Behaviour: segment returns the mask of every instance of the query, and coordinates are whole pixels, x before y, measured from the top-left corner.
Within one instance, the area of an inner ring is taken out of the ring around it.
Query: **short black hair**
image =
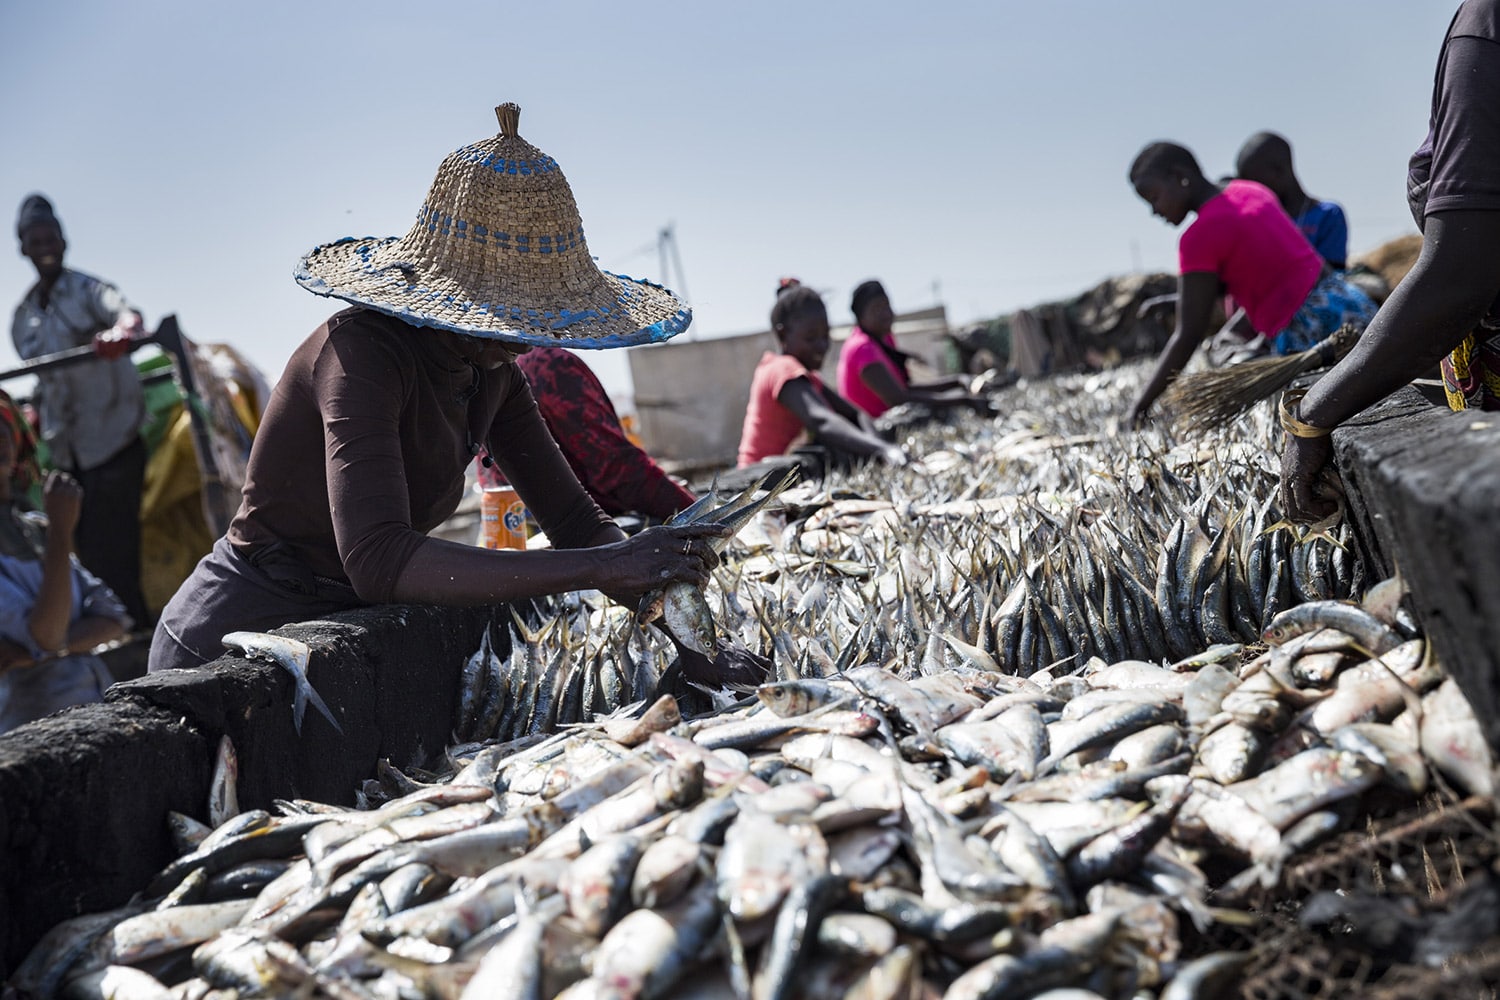
[[[36,224],[48,224],[55,227],[60,235],[62,231],[60,222],[56,216],[52,203],[41,193],[33,193],[24,199],[18,211],[16,230],[18,239],[22,238],[27,229]]]
[[[789,286],[779,295],[770,315],[771,329],[779,335],[793,317],[808,313],[818,312],[826,315],[826,307],[818,293],[812,288],[802,284]]]
[[[862,312],[867,305],[878,297],[889,298],[881,283],[877,280],[871,279],[863,282],[856,287],[852,293],[850,309],[857,322]]]
[[[1236,156],[1236,172],[1243,174],[1247,164],[1264,159],[1274,164],[1278,163],[1290,168],[1292,159],[1292,152],[1290,142],[1279,134],[1268,131],[1254,133],[1241,147]]]
[[[1177,173],[1192,179],[1203,178],[1203,172],[1193,153],[1182,145],[1165,141],[1158,141],[1149,144],[1140,151],[1132,162],[1128,176],[1132,184],[1150,174],[1165,174]]]

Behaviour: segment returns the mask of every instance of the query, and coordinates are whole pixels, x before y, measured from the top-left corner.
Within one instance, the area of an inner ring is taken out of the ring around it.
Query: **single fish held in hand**
[[[718,653],[718,632],[702,589],[686,582],[674,582],[662,589],[649,592],[641,598],[636,622],[643,625],[662,616],[669,630],[690,649],[711,659]],[[769,473],[734,499],[716,508],[702,502],[712,498],[712,493],[667,522],[668,526],[692,523],[715,524],[729,527],[732,535],[709,539],[710,546],[717,552],[722,552],[731,537],[782,492],[795,482],[799,472],[794,468]],[[779,473],[781,478],[772,486],[770,480]],[[764,494],[755,499],[755,494],[763,490]]]
[[[311,703],[342,736],[342,728],[326,704],[313,688],[306,675],[312,650],[305,643],[285,637],[245,631],[237,631],[224,635],[221,641],[228,648],[240,651],[247,657],[267,659],[280,665],[292,676],[295,688],[293,711],[296,730],[300,734],[300,728],[307,704]]]

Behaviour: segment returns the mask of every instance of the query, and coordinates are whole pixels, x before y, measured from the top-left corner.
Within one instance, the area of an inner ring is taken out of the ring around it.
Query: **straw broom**
[[[1171,413],[1175,423],[1189,431],[1200,431],[1226,423],[1275,393],[1304,372],[1332,365],[1349,352],[1359,336],[1360,328],[1347,323],[1322,342],[1297,354],[1249,360],[1238,364],[1178,377],[1163,395],[1163,404]]]

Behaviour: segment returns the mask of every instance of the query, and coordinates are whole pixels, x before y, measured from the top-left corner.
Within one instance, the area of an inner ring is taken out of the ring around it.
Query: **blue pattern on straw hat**
[[[606,348],[664,341],[688,328],[692,312],[661,285],[602,270],[590,257],[573,195],[558,164],[517,135],[519,107],[504,104],[495,110],[502,126],[500,136],[465,146],[446,157],[412,228],[402,237],[348,238],[314,248],[298,263],[293,276],[304,288],[393,315],[415,326],[451,330],[465,335],[537,345]]]

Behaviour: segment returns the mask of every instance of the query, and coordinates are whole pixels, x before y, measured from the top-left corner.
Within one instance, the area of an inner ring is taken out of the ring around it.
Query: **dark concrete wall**
[[[306,797],[329,802],[349,802],[358,783],[374,774],[377,760],[387,758],[399,766],[430,763],[448,746],[462,662],[476,649],[492,610],[384,606],[275,630],[309,644],[313,651],[309,679],[343,726],[342,736],[313,708],[307,708],[299,736],[293,726],[291,678],[281,667],[228,655],[203,669],[147,676],[112,686],[105,704],[74,708],[0,736],[0,982],[6,978],[45,930],[67,917],[119,906],[175,857],[166,823],[168,809],[204,819],[219,736],[229,734],[239,756],[241,808],[268,808],[275,798]]]
[[[1350,502],[1349,515],[1367,551],[1384,576],[1398,569],[1409,586],[1413,608],[1441,661],[1460,684],[1495,745],[1500,734],[1500,480],[1500,414],[1479,412],[1454,413],[1410,386],[1335,431],[1334,444]]]

